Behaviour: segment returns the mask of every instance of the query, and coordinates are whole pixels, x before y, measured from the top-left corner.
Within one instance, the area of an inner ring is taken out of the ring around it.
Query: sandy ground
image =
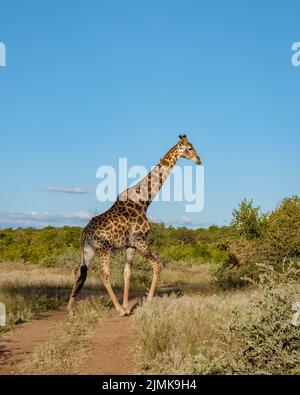
[[[109,313],[108,317],[97,327],[94,333],[92,344],[92,349],[90,353],[90,357],[86,363],[82,367],[81,374],[96,374],[119,375],[135,374],[135,369],[132,356],[130,332],[130,317],[122,317],[114,311]],[[138,302],[138,299],[132,299],[130,302],[130,306],[132,306]]]

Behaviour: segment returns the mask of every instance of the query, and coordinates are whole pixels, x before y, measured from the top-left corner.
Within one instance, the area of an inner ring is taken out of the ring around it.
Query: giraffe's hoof
[[[70,306],[69,307],[68,305],[67,310],[69,314],[69,316],[73,316],[74,314],[73,308]]]
[[[149,295],[146,300],[149,304],[150,303],[153,301],[153,297],[149,297]]]
[[[130,309],[127,309],[125,310],[121,312],[120,311],[120,316],[126,316],[130,315]]]
[[[131,314],[132,308],[131,306],[131,308],[127,305],[122,305],[123,310],[125,310],[126,314],[129,315]]]

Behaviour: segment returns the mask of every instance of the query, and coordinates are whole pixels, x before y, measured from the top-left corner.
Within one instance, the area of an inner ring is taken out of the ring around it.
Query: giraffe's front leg
[[[130,247],[126,249],[126,260],[124,270],[124,290],[123,303],[123,307],[128,314],[130,313],[128,302],[129,292],[129,288],[131,273],[131,269],[132,263],[134,256],[135,250]]]
[[[162,266],[160,261],[151,253],[150,249],[146,243],[141,240],[136,243],[136,247],[141,254],[148,259],[153,269],[153,276],[151,286],[148,295],[147,300],[150,301],[153,299],[157,284],[157,283]]]
[[[126,315],[128,314],[120,304],[111,286],[110,281],[110,256],[109,252],[105,251],[105,252],[102,251],[98,254],[100,255],[101,265],[101,274],[104,285],[116,309],[120,314],[122,316]]]

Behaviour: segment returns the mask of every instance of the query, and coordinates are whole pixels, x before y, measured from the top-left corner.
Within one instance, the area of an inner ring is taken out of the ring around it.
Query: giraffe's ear
[[[185,135],[179,135],[180,142],[185,144],[188,143],[187,136]]]

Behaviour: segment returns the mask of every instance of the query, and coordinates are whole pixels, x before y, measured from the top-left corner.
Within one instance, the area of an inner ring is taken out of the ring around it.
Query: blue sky
[[[58,0],[49,2],[2,0],[0,7],[0,42],[5,43],[7,51],[7,67],[0,67],[0,105],[1,167],[0,226],[63,224],[85,224],[92,213],[105,211],[111,204],[97,201],[95,191],[98,184],[96,169],[103,164],[116,165],[119,157],[127,157],[129,165],[142,164],[149,168],[156,163],[169,148],[176,143],[179,132],[185,132],[199,153],[205,167],[205,207],[199,214],[185,214],[183,203],[152,203],[148,214],[174,225],[183,222],[206,226],[210,224],[225,224],[230,220],[232,210],[244,198],[252,199],[266,211],[272,210],[281,199],[292,194],[300,194],[299,176],[300,172],[299,149],[300,68],[291,65],[292,43],[300,40],[300,3],[296,1],[129,1],[84,1]],[[59,188],[82,188],[81,193],[59,192]]]

